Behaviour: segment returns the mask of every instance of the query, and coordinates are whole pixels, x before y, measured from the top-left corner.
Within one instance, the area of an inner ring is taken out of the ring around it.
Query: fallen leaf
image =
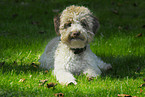
[[[45,10],[44,14],[48,14],[47,10],[46,12]]]
[[[53,87],[53,88],[58,84],[54,83],[51,83],[53,82],[47,84],[47,88],[49,88]]]
[[[18,65],[16,61],[14,61],[13,65],[17,66]]]
[[[120,3],[116,4],[119,6],[122,6],[122,4]]]
[[[35,67],[33,68],[38,68],[39,66],[33,62],[32,62],[31,66]]]
[[[94,79],[93,77],[88,77],[87,80],[90,81]]]
[[[144,83],[140,85],[140,89],[142,87],[145,87],[145,83]]]
[[[129,30],[129,26],[125,26],[124,28],[125,30]]]
[[[138,67],[136,70],[136,72],[139,72],[141,69],[141,67]]]
[[[142,35],[142,33],[138,33],[140,34],[136,35],[136,37],[141,37]]]
[[[15,18],[19,15],[16,13],[12,15],[12,18]]]
[[[39,31],[40,34],[44,34],[46,32],[44,31]]]
[[[21,5],[25,5],[26,6],[30,4],[27,2],[21,2]]]
[[[136,7],[137,7],[137,3],[133,3],[133,6]]]
[[[39,80],[40,83],[43,83],[48,81],[48,79],[44,79],[46,80]]]
[[[113,5],[117,4],[115,2],[111,2],[112,6]]]
[[[2,67],[5,63],[6,62],[2,62],[1,64],[0,62],[0,67]]]
[[[25,81],[24,77],[23,79],[20,79],[19,82],[24,82]]]
[[[64,97],[64,94],[62,93],[57,93],[55,94],[54,95],[54,96],[59,97]]]
[[[143,91],[141,87],[140,89],[140,93],[144,92]]]
[[[20,2],[18,1],[20,0],[15,0],[16,3]]]
[[[112,12],[117,15],[120,13],[118,11],[113,9]]]
[[[123,94],[118,94],[118,97],[133,97],[131,95]]]
[[[48,73],[48,70],[45,70],[45,73]]]
[[[120,26],[117,28],[120,30],[123,28]]]
[[[57,13],[61,10],[58,9],[54,9],[51,11]]]
[[[41,86],[45,84],[48,80],[49,79],[44,79],[46,80],[39,80],[39,84],[40,82],[39,86]]]
[[[35,25],[39,25],[41,24],[37,21],[32,21],[31,24]]]
[[[143,25],[142,28],[145,28],[145,25]]]

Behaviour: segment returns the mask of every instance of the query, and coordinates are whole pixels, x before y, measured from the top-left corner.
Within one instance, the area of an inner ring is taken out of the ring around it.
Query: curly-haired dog
[[[59,83],[68,85],[70,83],[74,83],[76,86],[77,82],[74,80],[76,80],[73,75],[74,74],[78,74],[82,73],[87,75],[87,77],[96,77],[101,74],[101,69],[107,70],[113,67],[109,64],[107,64],[100,60],[90,49],[89,44],[93,39],[94,35],[96,32],[99,26],[99,22],[98,21],[92,14],[88,8],[81,6],[73,6],[75,5],[67,7],[67,8],[58,16],[54,18],[54,20],[55,30],[57,34],[60,34],[60,38],[58,37],[55,38],[49,42],[40,60],[41,64],[41,67],[45,68],[49,70],[50,68],[54,68],[54,74],[59,82]]]

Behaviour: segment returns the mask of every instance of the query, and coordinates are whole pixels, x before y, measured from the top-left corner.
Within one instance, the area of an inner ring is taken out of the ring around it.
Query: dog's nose
[[[74,32],[72,32],[72,36],[75,37],[79,36],[80,34],[80,32],[78,31]]]

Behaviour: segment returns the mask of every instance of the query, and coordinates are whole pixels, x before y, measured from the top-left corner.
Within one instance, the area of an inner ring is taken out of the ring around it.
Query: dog
[[[98,20],[92,13],[89,9],[83,6],[77,6],[73,5],[65,8],[62,13],[54,18],[54,24],[56,33],[61,36],[56,37],[50,41],[46,47],[44,52],[40,58],[39,62],[41,63],[41,67],[49,70],[50,69],[54,69],[53,72],[56,77],[56,78],[60,84],[65,85],[72,83],[75,85],[77,84],[76,80],[74,76],[74,75],[78,75],[81,73],[85,74],[88,78],[96,77],[101,74],[101,70],[107,70],[112,68],[112,66],[111,65],[104,62],[93,53],[90,49],[89,43],[93,40],[94,36],[97,31],[99,27],[99,22]]]

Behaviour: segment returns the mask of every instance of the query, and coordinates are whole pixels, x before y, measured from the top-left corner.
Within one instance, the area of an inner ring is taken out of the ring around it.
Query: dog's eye
[[[64,24],[64,29],[65,29],[71,26],[71,23],[68,23]]]
[[[81,24],[84,28],[88,28],[86,27],[88,26],[86,21],[85,20],[81,20]]]
[[[84,27],[88,26],[83,22],[80,24]]]

